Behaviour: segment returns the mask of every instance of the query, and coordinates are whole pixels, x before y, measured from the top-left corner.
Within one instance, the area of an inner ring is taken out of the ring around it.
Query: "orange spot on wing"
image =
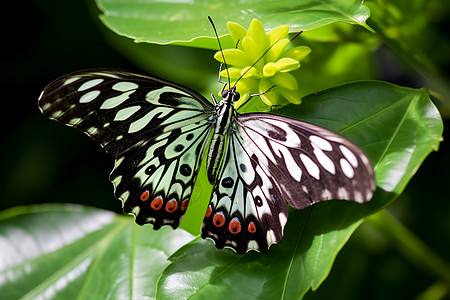
[[[256,227],[254,223],[252,222],[250,222],[248,226],[248,231],[251,233],[255,233],[256,231]]]
[[[173,199],[166,203],[165,210],[170,213],[174,212],[177,209],[178,205],[177,201]]]
[[[215,214],[213,218],[213,223],[216,227],[220,227],[224,225],[225,223],[225,217],[223,213],[218,212],[218,213]]]
[[[155,210],[157,210],[161,209],[163,205],[163,201],[162,197],[157,197],[153,199],[151,203],[151,207]]]
[[[232,234],[236,234],[240,232],[241,231],[241,227],[240,223],[237,219],[233,219],[229,224],[228,228],[229,230]]]
[[[189,203],[189,199],[185,199],[181,204],[181,209],[182,211],[186,211],[187,208]]]
[[[205,217],[208,217],[206,218],[210,217],[210,216],[212,212],[211,206],[209,205],[206,212]]]
[[[143,192],[140,197],[141,201],[146,201],[148,200],[150,195],[148,190],[147,190]]]

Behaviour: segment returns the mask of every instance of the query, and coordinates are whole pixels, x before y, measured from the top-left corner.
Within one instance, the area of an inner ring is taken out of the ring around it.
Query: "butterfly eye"
[[[229,90],[228,89],[224,89],[222,92],[222,95],[221,93],[222,98],[223,98],[227,97]]]
[[[239,92],[235,92],[235,97],[234,101],[236,101],[240,99],[240,95]]]

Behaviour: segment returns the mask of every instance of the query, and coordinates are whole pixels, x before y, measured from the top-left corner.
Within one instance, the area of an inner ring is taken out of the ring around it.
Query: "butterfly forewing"
[[[115,195],[123,201],[125,211],[136,215],[136,220],[139,224],[152,223],[156,229],[166,224],[177,227],[189,201],[193,185],[197,176],[200,162],[205,150],[214,117],[214,106],[198,93],[181,86],[159,79],[138,74],[121,71],[100,70],[96,71],[74,73],[62,77],[49,84],[43,91],[39,100],[39,106],[44,115],[83,131],[101,144],[105,150],[116,157],[116,164],[110,177],[115,187]]]
[[[244,114],[239,117],[239,130],[244,139],[252,140],[250,147],[261,149],[261,155],[259,159],[265,163],[270,173],[276,178],[284,199],[294,208],[300,209],[320,201],[333,199],[354,200],[358,202],[364,202],[371,199],[375,186],[373,168],[368,157],[360,148],[344,137],[327,129],[308,123],[280,116],[268,114]]]

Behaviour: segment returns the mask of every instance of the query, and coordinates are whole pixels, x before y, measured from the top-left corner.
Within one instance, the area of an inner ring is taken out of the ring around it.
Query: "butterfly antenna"
[[[218,42],[219,47],[224,63],[227,72],[228,82],[228,86],[231,87],[231,84],[229,72],[228,68],[223,51],[218,34],[215,26],[213,22],[211,17],[209,15],[208,18],[212,26],[216,37]]]
[[[290,43],[292,41],[300,35],[303,31],[300,31],[294,35],[290,40]]]
[[[246,71],[236,80],[235,85],[236,85],[239,80],[253,67],[264,57],[267,53],[276,43],[276,42],[272,44],[252,65],[246,69]],[[290,42],[292,41],[302,33],[304,31],[300,31],[293,36],[289,41]]]

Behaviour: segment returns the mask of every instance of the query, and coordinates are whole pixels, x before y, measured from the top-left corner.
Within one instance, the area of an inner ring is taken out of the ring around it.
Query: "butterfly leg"
[[[219,104],[218,103],[213,93],[211,93],[211,96],[215,105]]]
[[[220,74],[222,70],[223,63],[220,63],[219,72],[218,78],[218,82],[224,85],[228,84],[226,83],[228,82],[225,82],[221,81],[221,76]]]

